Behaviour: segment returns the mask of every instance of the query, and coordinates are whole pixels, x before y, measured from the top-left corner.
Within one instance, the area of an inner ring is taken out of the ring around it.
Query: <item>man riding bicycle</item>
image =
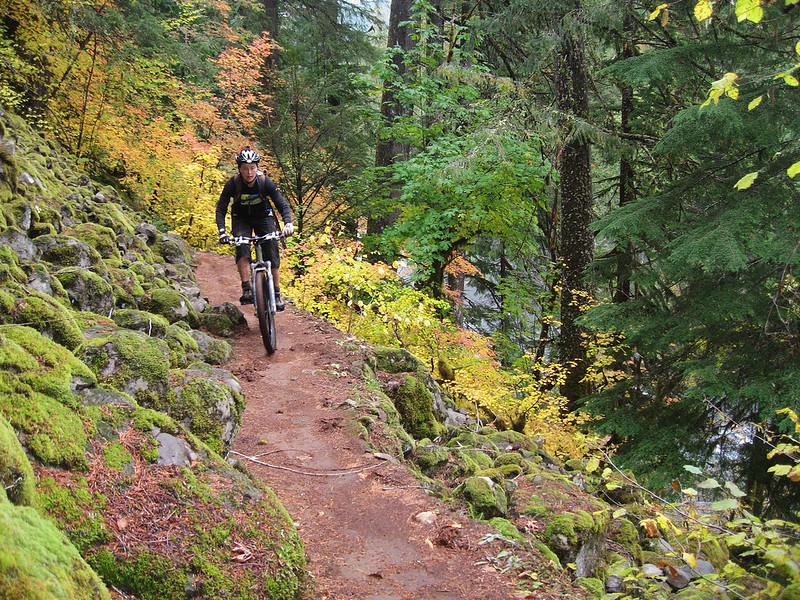
[[[233,201],[231,208],[231,228],[233,237],[257,235],[263,235],[277,231],[277,220],[274,214],[273,205],[280,212],[284,225],[281,232],[284,237],[290,237],[294,232],[291,209],[288,203],[271,180],[259,170],[260,155],[248,145],[241,149],[236,158],[239,173],[227,181],[216,205],[216,222],[218,227],[220,243],[229,244],[233,240],[224,227],[229,204]],[[246,245],[236,246],[235,260],[241,281],[242,291],[241,304],[253,304],[253,292],[250,282],[250,247]],[[280,258],[277,240],[269,240],[261,244],[264,258],[271,262],[275,293],[276,309],[282,311],[286,307],[279,290],[279,272]],[[267,196],[272,199],[272,203],[267,201]]]

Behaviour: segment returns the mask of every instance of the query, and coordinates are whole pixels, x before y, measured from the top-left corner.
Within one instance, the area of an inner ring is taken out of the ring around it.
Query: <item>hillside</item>
[[[115,189],[92,181],[72,160],[7,112],[0,117],[0,255],[0,482],[0,596],[16,598],[511,598],[598,597],[697,598],[730,597],[768,589],[759,576],[731,568],[733,554],[721,538],[667,526],[660,508],[630,479],[615,473],[601,477],[584,461],[559,462],[545,451],[542,439],[482,425],[455,411],[424,365],[403,349],[372,347],[293,307],[279,317],[280,351],[268,360],[238,307],[224,301],[237,291],[230,257],[199,256],[175,235],[165,233],[124,207]],[[769,591],[784,599],[796,597],[796,585]]]

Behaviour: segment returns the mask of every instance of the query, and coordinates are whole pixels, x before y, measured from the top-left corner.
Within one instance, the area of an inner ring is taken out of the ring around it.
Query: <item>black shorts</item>
[[[233,237],[244,236],[258,236],[277,231],[277,222],[271,211],[267,213],[258,215],[238,214],[233,211],[231,217],[232,233]],[[280,262],[278,240],[268,240],[261,243],[263,258],[270,261],[273,268],[279,268]],[[243,257],[250,258],[250,245],[245,245],[236,246],[236,260]]]

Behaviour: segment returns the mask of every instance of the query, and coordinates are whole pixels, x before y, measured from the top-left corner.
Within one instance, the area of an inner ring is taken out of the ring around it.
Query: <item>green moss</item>
[[[457,463],[457,471],[460,476],[472,476],[482,469],[493,467],[493,461],[489,455],[476,448],[457,448],[453,450],[453,455],[456,459]]]
[[[51,478],[43,478],[38,486],[43,512],[54,520],[67,535],[82,554],[86,549],[109,540],[111,536],[107,528],[102,514],[107,501],[100,493],[90,491],[87,482],[84,478],[78,478],[68,487],[61,485]]]
[[[115,305],[121,308],[134,308],[138,305],[138,301],[145,295],[145,291],[140,282],[137,274],[129,269],[115,268],[109,268],[107,275],[112,287],[113,291]]]
[[[561,534],[566,537],[571,544],[575,544],[581,539],[592,533],[597,533],[601,532],[603,520],[600,518],[595,519],[593,515],[583,510],[579,510],[574,512],[562,512],[554,516],[547,528],[546,535],[550,537]]]
[[[169,600],[186,597],[187,577],[183,571],[176,569],[172,560],[164,556],[148,552],[142,552],[131,557],[119,558],[105,548],[87,556],[88,562],[107,584],[143,600]]]
[[[523,538],[516,526],[507,519],[500,517],[494,517],[489,520],[489,523],[496,528],[503,537],[507,539],[518,540],[522,540]]]
[[[0,597],[24,600],[59,599],[69,600],[110,599],[110,594],[101,580],[64,536],[53,524],[45,520],[34,510],[28,507],[16,507],[8,503],[0,503],[0,539],[4,540],[0,548]]]
[[[622,518],[613,521],[610,532],[610,538],[622,546],[638,560],[640,560],[642,550],[639,541],[639,535],[636,526],[628,519]]]
[[[501,473],[504,478],[511,479],[515,478],[521,475],[523,472],[522,468],[516,464],[504,464],[499,467],[496,467]]]
[[[88,341],[83,350],[81,358],[93,371],[101,382],[131,394],[141,405],[154,407],[164,402],[164,398],[174,393],[169,388],[168,376],[169,372],[169,351],[165,342],[131,330],[122,329],[113,332],[109,336]]]
[[[439,466],[448,462],[450,457],[449,452],[442,448],[431,445],[419,445],[416,447],[415,460],[416,463],[424,473],[429,473]]]
[[[376,363],[377,370],[383,371],[389,373],[397,373],[416,372],[420,366],[418,359],[405,349],[388,347],[375,347],[373,351]]]
[[[98,274],[88,269],[69,267],[59,270],[56,274],[57,279],[65,289],[73,305],[81,310],[86,306],[91,306],[93,311],[105,313],[113,307],[113,290],[111,284]],[[87,299],[91,299],[92,304],[87,304]]]
[[[92,222],[83,222],[72,226],[63,232],[81,241],[98,252],[103,259],[113,259],[121,261],[116,241],[116,234],[111,228]]]
[[[80,329],[73,317],[72,311],[49,295],[37,292],[33,292],[25,298],[16,300],[13,307],[9,311],[15,323],[23,323],[41,332],[69,350],[75,350],[80,347],[84,340]]]
[[[54,235],[42,235],[36,238],[37,245],[42,249],[42,260],[57,265],[67,267],[101,267],[102,263],[102,258],[98,252],[83,242],[71,236],[60,234]],[[105,272],[103,267],[100,274]]]
[[[35,486],[35,479],[33,469],[15,433],[6,418],[0,413],[0,489],[4,490],[4,495],[7,500],[17,505],[25,505],[35,507],[38,502]]]
[[[170,288],[160,288],[158,289],[153,289],[143,297],[140,303],[140,307],[148,311],[162,316],[172,323],[182,320],[185,320],[194,325],[198,324],[199,320],[196,312],[187,299],[174,289]]]
[[[499,467],[511,464],[521,466],[524,464],[525,460],[519,453],[513,452],[509,452],[505,453],[502,453],[497,456],[494,461],[494,466]]]
[[[183,385],[178,388],[174,403],[155,407],[168,413],[217,453],[224,454],[226,449],[223,437],[223,425],[221,417],[224,412],[230,411],[230,419],[238,424],[244,409],[244,397],[226,385],[204,377],[190,377]]]
[[[471,506],[473,513],[485,519],[496,517],[505,517],[507,510],[507,499],[501,486],[492,483],[490,479],[478,476],[467,478],[454,492],[464,497]]]
[[[583,577],[575,580],[575,582],[578,586],[586,591],[594,598],[602,598],[605,593],[605,587],[602,580],[595,578],[589,578]]]
[[[138,430],[144,432],[151,432],[155,427],[167,433],[174,434],[179,432],[180,428],[173,418],[159,411],[142,407],[138,407],[133,411],[132,418],[134,427]]]
[[[83,423],[76,413],[50,397],[35,392],[20,382],[10,381],[6,374],[1,374],[0,379],[0,412],[4,414],[12,426],[23,434],[25,447],[40,461],[45,464],[70,468],[85,469],[88,465],[84,450],[87,444],[87,439]]]
[[[27,278],[24,271],[20,268],[17,255],[11,247],[6,245],[0,245],[0,284],[5,284],[9,282],[15,282],[21,284],[27,283]]]
[[[778,600],[800,600],[800,583],[796,583],[786,587],[781,593]]]
[[[400,415],[403,426],[415,439],[427,437],[432,439],[438,436],[444,430],[444,426],[436,420],[433,410],[433,397],[427,389],[416,377],[406,376],[404,382],[392,394],[392,399]]]
[[[0,328],[0,368],[14,371],[19,379],[30,386],[34,390],[75,408],[78,404],[72,392],[73,383],[91,384],[96,382],[94,374],[78,359],[64,347],[50,340],[37,331],[28,327],[3,324]]]
[[[119,309],[113,312],[112,317],[115,323],[120,327],[142,332],[149,336],[164,337],[166,333],[169,323],[163,316],[148,312],[134,309]]]
[[[171,351],[171,366],[176,367],[187,366],[191,357],[200,355],[200,346],[187,329],[181,326],[180,321],[179,323],[168,325],[165,335],[167,343]]]
[[[102,451],[103,457],[105,462],[110,468],[121,472],[126,470],[133,462],[133,458],[129,451],[117,441],[114,441],[104,447]]]

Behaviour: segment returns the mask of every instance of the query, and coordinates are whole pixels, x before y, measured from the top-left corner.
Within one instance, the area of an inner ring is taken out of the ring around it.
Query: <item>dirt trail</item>
[[[358,363],[359,356],[348,348],[345,336],[326,323],[288,304],[285,312],[277,314],[278,350],[272,357],[266,357],[251,306],[244,309],[250,329],[233,340],[235,361],[227,366],[239,379],[248,401],[242,427],[233,449],[255,475],[275,491],[295,522],[306,547],[314,589],[308,598],[328,599],[357,598],[363,600],[429,600],[462,599],[499,600],[517,598],[510,583],[488,565],[476,565],[491,549],[478,543],[489,530],[428,495],[402,465],[380,459],[365,451],[340,405],[352,398],[357,380],[347,368]],[[238,300],[240,289],[232,258],[203,253],[198,255],[197,280],[203,294],[213,304]],[[423,524],[414,517],[425,510],[437,513],[435,523]],[[457,533],[458,543],[442,544],[447,532]],[[253,457],[271,467],[241,457]]]

